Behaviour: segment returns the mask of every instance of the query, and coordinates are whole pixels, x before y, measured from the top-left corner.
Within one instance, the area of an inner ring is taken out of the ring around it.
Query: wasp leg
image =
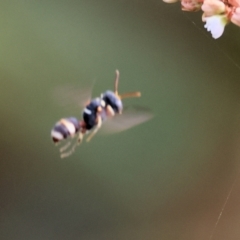
[[[80,143],[81,145],[81,143],[83,139],[84,134],[81,132],[80,131],[77,141],[78,146]]]
[[[107,115],[107,116],[111,117],[115,116],[115,113],[113,109],[110,105],[107,105],[106,109]]]
[[[89,142],[92,138],[97,132],[100,128],[102,124],[102,119],[100,115],[98,117],[98,121],[96,126],[92,132],[91,133],[86,140],[86,142]]]
[[[72,144],[69,142],[67,143],[62,147],[61,147],[59,151],[62,152],[63,152]]]
[[[81,144],[83,137],[84,136],[82,132],[80,132],[78,137],[77,141],[68,152],[64,153],[62,153],[60,157],[63,158],[65,158],[69,156],[74,152],[76,147]]]
[[[62,158],[65,158],[69,156],[74,153],[75,149],[79,144],[77,143],[75,143],[69,151],[65,153],[63,153],[59,156]]]
[[[75,150],[75,147],[74,149],[72,148],[71,150],[65,153],[63,153],[59,156],[62,158],[65,158],[71,155]]]
[[[60,157],[63,158],[65,158],[71,155],[75,150],[76,149],[72,147],[71,150],[70,150],[65,153],[61,153]]]

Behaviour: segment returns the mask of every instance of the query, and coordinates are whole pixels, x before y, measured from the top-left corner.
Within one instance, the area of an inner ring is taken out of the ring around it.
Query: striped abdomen
[[[54,143],[57,143],[62,140],[65,139],[70,136],[74,136],[80,129],[79,120],[73,117],[69,117],[71,118],[64,118],[57,122],[53,128],[51,132],[51,136]]]

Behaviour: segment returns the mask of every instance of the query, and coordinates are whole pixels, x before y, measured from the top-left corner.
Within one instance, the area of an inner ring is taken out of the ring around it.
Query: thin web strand
[[[218,42],[217,44],[216,42],[215,47],[219,48],[217,49],[222,52],[228,60],[238,68],[239,71],[240,69],[240,67],[238,63],[225,51],[218,45]],[[187,14],[188,13],[182,12],[185,17],[201,32],[204,36],[212,40],[212,38],[204,31],[191,19],[187,16]]]
[[[225,201],[222,207],[221,211],[219,215],[212,231],[210,235],[209,240],[212,240],[217,227],[224,211],[230,197],[236,183],[237,177],[238,177],[238,173],[237,173],[234,181],[232,185]],[[215,44],[215,48],[216,46],[220,52],[221,51],[229,61],[233,64],[240,70],[240,67],[236,61],[228,54],[217,44]],[[212,38],[196,24],[193,20],[188,17],[186,13],[183,12],[183,14],[198,30],[206,37],[211,39]]]
[[[215,224],[212,232],[209,238],[209,240],[212,240],[212,238],[214,234],[218,224],[220,220],[224,210],[225,210],[225,208],[232,192],[236,183],[236,182],[238,175],[237,173],[236,176],[232,185],[225,201],[222,208],[217,220]]]

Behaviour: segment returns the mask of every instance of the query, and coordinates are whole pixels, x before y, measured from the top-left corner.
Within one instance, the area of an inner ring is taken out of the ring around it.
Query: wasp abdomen
[[[62,140],[68,138],[66,137],[72,136],[79,131],[80,127],[79,122],[76,118],[72,117],[68,118],[66,118],[62,119],[56,123],[51,132],[51,136],[54,143],[56,143]]]

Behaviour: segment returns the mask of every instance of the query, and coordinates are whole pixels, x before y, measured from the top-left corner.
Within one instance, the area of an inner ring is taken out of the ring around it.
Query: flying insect
[[[141,93],[137,91],[135,92],[130,92],[122,94],[118,93],[119,76],[119,72],[120,71],[116,70],[116,75],[114,85],[114,91],[108,90],[101,94],[100,97],[94,98],[88,102],[82,112],[82,119],[78,120],[77,118],[73,117],[63,118],[58,121],[54,126],[51,131],[51,137],[56,146],[65,140],[70,140],[65,145],[60,148],[60,154],[62,159],[69,156],[74,152],[76,147],[81,143],[85,135],[89,134],[87,137],[86,142],[89,142],[102,126],[103,123],[110,119],[114,121],[115,117],[122,115],[124,116],[122,99],[126,98],[139,97],[141,96]],[[116,129],[117,128],[116,124],[121,125],[121,130],[126,129],[141,123],[151,118],[151,114],[142,113],[134,116],[133,118],[128,116],[130,120],[128,124],[128,119],[124,119],[124,124],[121,120],[119,123],[115,122]],[[71,141],[75,138],[77,138],[75,143],[71,147]],[[126,126],[122,126],[123,124]]]

